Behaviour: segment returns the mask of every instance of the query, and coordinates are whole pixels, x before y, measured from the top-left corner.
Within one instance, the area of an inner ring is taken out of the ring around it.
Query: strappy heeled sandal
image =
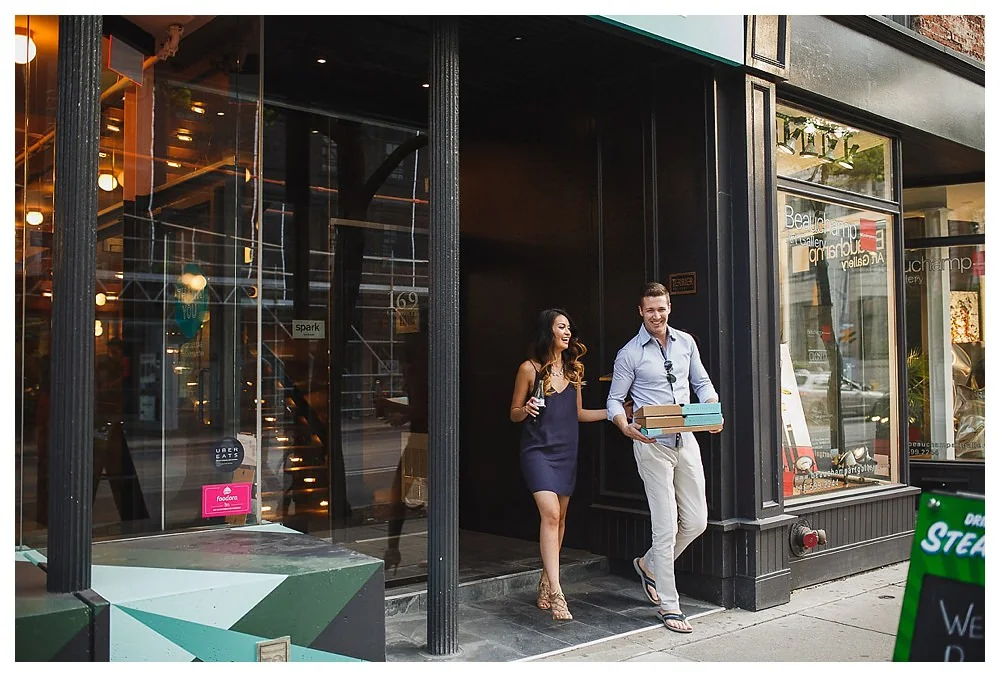
[[[537,607],[542,610],[548,610],[552,607],[549,601],[549,596],[551,592],[548,582],[543,573],[539,578],[538,587],[538,592],[536,602]]]
[[[551,606],[551,611],[553,620],[572,620],[573,617],[568,608],[567,602],[564,594],[561,592],[551,592],[548,598]]]

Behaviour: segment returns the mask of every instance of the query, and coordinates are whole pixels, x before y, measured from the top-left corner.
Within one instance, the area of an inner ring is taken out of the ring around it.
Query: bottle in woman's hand
[[[540,377],[536,383],[534,390],[531,397],[534,402],[535,406],[539,408],[539,413],[534,417],[533,421],[536,421],[540,417],[542,412],[541,410],[546,406],[545,399],[544,385],[543,381]]]

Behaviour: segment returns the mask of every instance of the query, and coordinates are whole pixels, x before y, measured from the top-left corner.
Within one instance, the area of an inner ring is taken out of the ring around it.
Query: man
[[[707,506],[704,474],[698,442],[690,432],[654,439],[643,436],[637,423],[630,423],[623,406],[630,389],[635,408],[652,405],[690,402],[690,391],[694,390],[699,402],[718,402],[718,395],[700,358],[698,348],[692,336],[669,326],[670,305],[669,294],[661,283],[649,283],[644,287],[639,308],[642,324],[637,335],[622,347],[617,354],[607,404],[608,417],[633,444],[634,455],[646,492],[651,518],[652,546],[644,555],[632,560],[648,599],[659,606],[657,614],[667,629],[688,634],[692,629],[680,607],[674,572],[674,561],[707,526]],[[710,432],[721,432],[722,426]]]

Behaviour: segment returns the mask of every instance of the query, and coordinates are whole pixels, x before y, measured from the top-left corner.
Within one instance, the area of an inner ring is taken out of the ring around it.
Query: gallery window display
[[[892,440],[899,425],[893,421],[896,353],[892,252],[896,217],[891,211],[838,204],[835,190],[829,200],[794,193],[797,185],[816,184],[877,198],[888,198],[892,180],[889,139],[779,105],[777,166],[784,190],[778,190],[778,261],[783,477],[784,496],[792,497],[823,494],[848,488],[878,486],[898,481],[899,470]],[[798,121],[799,132],[789,132],[799,143],[792,146],[784,136],[790,120]],[[838,155],[835,151],[843,144],[846,150]]]
[[[985,312],[984,293],[985,267],[985,184],[976,183],[915,189],[904,191],[905,270],[904,274],[907,323],[908,422],[904,445],[911,460],[975,462],[985,461]]]

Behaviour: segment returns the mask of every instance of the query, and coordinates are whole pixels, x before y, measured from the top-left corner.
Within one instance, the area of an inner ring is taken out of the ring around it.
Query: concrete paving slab
[[[694,662],[688,659],[683,658],[667,652],[657,651],[652,651],[626,660],[625,662]]]
[[[858,662],[890,661],[895,643],[894,635],[862,629],[852,626],[799,614],[784,617],[709,639],[679,645],[669,650],[674,655],[696,661],[744,661],[757,662],[761,661]]]
[[[529,659],[533,662],[537,661],[552,662],[621,662],[651,652],[651,649],[639,646],[630,642],[625,638],[619,638],[606,642],[574,649],[565,652]]]
[[[824,619],[864,629],[895,635],[898,627],[903,597],[902,591],[897,586],[889,585],[845,599],[822,605],[802,612],[803,615]]]

